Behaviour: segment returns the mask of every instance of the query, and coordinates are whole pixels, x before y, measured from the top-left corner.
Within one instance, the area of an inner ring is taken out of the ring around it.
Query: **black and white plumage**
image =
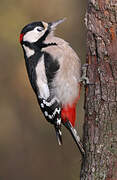
[[[62,144],[61,122],[65,125],[69,121],[71,122],[71,126],[66,127],[70,129],[73,124],[74,127],[75,117],[75,111],[76,101],[79,97],[80,85],[80,76],[81,66],[80,61],[77,55],[67,42],[60,38],[54,36],[54,31],[57,25],[64,21],[64,19],[52,23],[38,22],[34,22],[27,25],[22,29],[20,36],[20,42],[23,48],[25,61],[30,82],[34,91],[36,95],[41,109],[46,119],[54,125],[56,131],[57,137],[59,144]],[[76,134],[72,133],[75,139]]]

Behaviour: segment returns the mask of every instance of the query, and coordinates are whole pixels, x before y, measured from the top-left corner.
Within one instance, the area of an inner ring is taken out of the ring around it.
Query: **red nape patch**
[[[65,106],[67,107],[62,108],[61,115],[62,119],[64,123],[68,120],[70,121],[73,127],[74,127],[76,118],[76,103],[71,106],[69,105]]]
[[[20,44],[22,42],[24,34],[20,34],[20,39],[19,37]]]

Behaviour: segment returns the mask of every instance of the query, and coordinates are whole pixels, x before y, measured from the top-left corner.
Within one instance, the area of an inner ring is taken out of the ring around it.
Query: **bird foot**
[[[87,71],[89,64],[85,63],[87,64],[83,64],[81,68],[81,77],[80,81],[81,81],[83,85],[92,85],[94,83],[90,82],[90,81],[88,77],[87,76]]]

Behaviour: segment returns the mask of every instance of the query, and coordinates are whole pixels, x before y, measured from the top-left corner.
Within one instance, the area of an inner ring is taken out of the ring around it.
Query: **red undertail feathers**
[[[79,90],[78,97],[77,97],[72,105],[68,105],[63,107],[61,112],[61,116],[62,120],[64,123],[68,120],[70,121],[73,127],[74,127],[76,118],[76,109],[77,101],[79,100],[80,96],[80,83],[77,85],[79,86]]]
[[[73,127],[74,127],[75,123],[76,115],[76,104],[71,105],[73,106],[67,105],[67,106],[62,108],[61,115],[62,119],[64,123],[68,120],[70,121]]]

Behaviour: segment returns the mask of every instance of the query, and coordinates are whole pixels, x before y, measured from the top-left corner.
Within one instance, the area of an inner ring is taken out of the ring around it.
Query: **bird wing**
[[[55,76],[55,75],[59,69],[59,64],[57,60],[53,59],[51,55],[49,53],[43,52],[43,55],[41,59],[38,63],[36,69],[36,73],[37,79],[36,81],[39,92],[39,95],[37,96],[40,107],[45,117],[50,123],[54,125],[58,142],[60,146],[62,144],[62,140],[61,125],[61,108],[59,100],[52,94],[52,89],[55,87],[52,87],[52,82]]]
[[[47,121],[54,125],[55,129],[58,142],[59,145],[62,145],[62,140],[61,125],[61,109],[60,104],[57,98],[48,98],[47,100],[39,96],[38,97],[38,101],[41,109]]]

